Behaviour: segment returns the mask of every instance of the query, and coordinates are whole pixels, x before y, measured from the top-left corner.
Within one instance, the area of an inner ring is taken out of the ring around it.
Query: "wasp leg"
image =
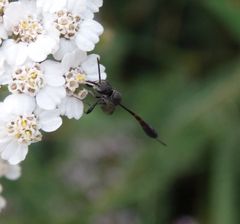
[[[87,114],[91,113],[94,109],[100,102],[100,100],[98,100],[92,105],[91,105],[85,113]]]

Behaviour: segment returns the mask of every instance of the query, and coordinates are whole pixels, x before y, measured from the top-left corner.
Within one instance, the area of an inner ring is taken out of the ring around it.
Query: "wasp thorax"
[[[101,94],[103,94],[109,96],[113,93],[113,90],[111,85],[106,81],[102,80],[100,84],[99,82],[99,85],[95,87],[98,93],[99,92]]]
[[[39,130],[38,125],[38,120],[35,115],[31,114],[33,115],[22,116],[22,115],[17,117],[15,120],[11,120],[11,121],[7,123],[6,127],[8,135],[16,138],[18,142],[25,144],[29,144],[31,143],[40,141],[42,139],[42,135]]]
[[[70,39],[74,38],[75,34],[78,32],[79,28],[80,21],[80,17],[69,12],[62,10],[55,13],[57,17],[58,18],[54,21],[55,25],[55,26],[60,33],[60,37],[64,38],[69,40]]]
[[[8,87],[10,92],[15,93],[26,93],[27,95],[34,96],[43,88],[45,84],[44,79],[44,75],[40,68],[39,64],[35,64],[32,66],[23,66],[15,70],[12,75],[12,80]]]
[[[14,38],[16,42],[20,42],[31,43],[36,41],[39,35],[43,33],[43,27],[40,21],[37,20],[32,18],[32,16],[27,16],[29,17],[25,20],[20,21],[19,24],[13,27],[13,40]]]

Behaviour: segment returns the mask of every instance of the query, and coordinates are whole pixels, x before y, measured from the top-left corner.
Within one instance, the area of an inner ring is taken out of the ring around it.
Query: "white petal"
[[[31,97],[23,94],[12,94],[5,98],[4,103],[4,107],[7,112],[12,113],[19,115],[30,114],[34,111],[36,105],[35,102],[34,98]]]
[[[93,12],[97,12],[99,8],[96,4],[95,5],[93,1],[89,1],[88,4],[88,8]]]
[[[2,51],[0,51],[0,67],[1,73],[0,71],[1,75],[4,71],[5,67],[5,58]]]
[[[81,16],[81,12],[82,13],[86,10],[87,4],[87,3],[89,0],[69,0],[67,1],[67,5],[66,7],[68,11],[70,11],[75,14],[80,14]]]
[[[3,52],[6,57],[8,64],[13,65],[19,65],[23,64],[26,60],[28,55],[27,54],[27,45],[24,43],[15,43],[15,41],[9,39],[9,40],[4,41],[3,46],[2,45]]]
[[[5,39],[7,39],[8,36],[6,31],[3,25],[4,24],[0,24],[0,38]]]
[[[18,146],[15,151],[15,153],[8,159],[10,160],[8,160],[11,165],[16,165],[25,159],[28,152],[28,146],[24,144],[18,144]]]
[[[60,63],[50,60],[46,60],[39,66],[41,66],[41,70],[44,71],[45,77],[45,79],[48,85],[57,87],[59,86],[63,86],[65,84],[65,80],[63,76],[64,72],[63,74],[62,68]]]
[[[1,154],[1,158],[8,161],[11,165],[15,165],[19,163],[20,162],[25,159],[27,152],[27,145],[21,144],[14,140],[13,140],[9,142],[2,151]]]
[[[63,58],[62,63],[64,72],[67,72],[70,68],[74,68],[79,66],[87,57],[87,56],[86,52],[77,50],[73,52],[65,55]]]
[[[104,29],[102,25],[96,21],[94,20],[86,20],[82,22],[80,28],[81,29],[91,30],[92,32],[98,34],[96,35],[101,35],[103,33]]]
[[[65,55],[72,52],[76,50],[77,46],[76,47],[75,41],[71,40],[67,40],[63,38],[61,38],[59,43],[59,47],[58,49],[53,55],[56,60],[61,60],[64,56]]]
[[[87,80],[90,81],[99,81],[99,77],[98,74],[94,73],[92,74],[88,74],[87,76]],[[104,72],[101,72],[101,80],[105,80],[107,76],[108,75]]]
[[[9,160],[11,156],[15,153],[16,149],[18,146],[18,145],[16,141],[10,141],[5,147],[1,153],[1,158],[5,160]]]
[[[91,30],[87,29],[86,29],[84,30],[83,30],[80,32],[84,37],[90,41],[95,44],[95,43],[99,42],[99,35]]]
[[[13,29],[11,28],[19,23],[19,21],[20,21],[24,19],[28,16],[28,11],[26,7],[22,4],[19,2],[14,2],[10,4],[5,8],[4,17],[4,24],[7,30]],[[20,12],[22,13],[19,13]]]
[[[8,137],[4,137],[0,139],[0,153],[2,153],[5,149],[7,146],[8,145],[9,145],[12,140],[12,139]]]
[[[86,51],[90,51],[94,49],[95,44],[99,41],[99,36],[103,33],[103,29],[102,25],[97,22],[93,20],[86,20],[82,22],[80,26],[80,29],[76,37],[76,43],[80,50]]]
[[[56,108],[57,104],[59,104],[64,97],[66,96],[66,92],[64,87],[53,87],[47,86],[39,92],[36,97],[36,100],[39,107],[46,110],[52,110]]]
[[[66,116],[70,119],[74,118],[78,120],[83,114],[84,107],[83,102],[73,97],[66,97],[59,106],[59,107],[61,114]]]
[[[87,6],[86,6],[87,8],[79,15],[83,18],[93,19],[94,15],[94,13],[99,11],[99,7],[101,7],[103,3],[103,0],[90,0],[92,1],[87,1]]]
[[[5,73],[5,74],[0,75],[0,84],[3,85],[9,84],[11,80],[11,76],[9,74]]]
[[[57,47],[57,43],[54,39],[47,36],[41,35],[41,37],[40,35],[36,41],[28,45],[28,54],[29,56],[33,61],[40,62],[46,59],[48,55],[53,53],[55,52]]]
[[[90,81],[95,81],[99,79],[98,71],[97,58],[100,58],[100,56],[95,54],[90,54],[82,64],[82,67],[85,72],[87,75],[87,79]],[[102,80],[106,79],[105,67],[102,65],[100,65],[100,69],[101,77]]]
[[[9,112],[5,109],[4,105],[1,105],[4,103],[1,103],[0,110],[1,111],[0,115],[0,138],[2,137],[1,134],[2,134],[1,132],[4,128],[2,127],[5,126],[5,122],[9,120]],[[0,140],[1,142],[1,138]]]
[[[79,14],[81,18],[88,19],[93,19],[94,17],[94,13],[88,8]]]
[[[85,70],[91,71],[89,70],[93,69],[96,73],[98,70],[98,63],[97,59],[101,60],[100,59],[100,56],[96,54],[90,54],[92,55],[88,55],[86,59],[82,64],[82,68]]]
[[[28,50],[28,55],[32,60],[36,62],[40,62],[44,61],[47,57],[47,55],[44,49],[39,46],[38,44],[34,43],[33,43],[29,45]]]
[[[43,131],[48,132],[52,132],[58,129],[62,124],[62,120],[60,116],[59,117],[59,112],[58,110],[55,110],[51,111],[44,111],[39,114],[40,126]]]
[[[99,11],[99,9],[103,4],[103,0],[90,0],[92,1],[88,1],[87,4],[88,8],[93,12],[94,12],[94,13]]]
[[[43,8],[41,9],[46,12],[50,12],[53,13],[62,9],[66,6],[66,0],[50,0],[52,1],[46,0],[37,0],[37,7]]]
[[[7,171],[5,175],[6,177],[7,178],[11,180],[15,180],[19,178],[21,174],[21,167],[18,165],[8,165]]]
[[[80,34],[78,35],[77,35],[76,39],[76,43],[79,49],[83,51],[92,51],[94,49],[95,45],[94,43],[93,43],[84,36]]]
[[[45,79],[48,85],[51,86],[56,87],[63,86],[65,84],[65,80],[63,76],[60,75],[61,73],[58,75],[59,74],[54,75],[53,73],[53,75],[49,75],[45,77]]]

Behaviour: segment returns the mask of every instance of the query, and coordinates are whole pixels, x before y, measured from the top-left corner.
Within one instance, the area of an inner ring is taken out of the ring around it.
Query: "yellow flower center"
[[[69,95],[74,95],[80,91],[81,91],[80,89],[81,85],[86,83],[87,76],[86,78],[86,76],[80,67],[76,67],[78,68],[70,68],[68,72],[64,75],[66,81],[65,84],[66,89]]]
[[[55,26],[60,33],[60,37],[64,38],[69,40],[70,39],[74,38],[75,34],[77,33],[79,29],[80,17],[69,12],[62,10],[55,13],[57,18],[56,19],[54,22],[55,24]]]
[[[40,21],[37,20],[32,18],[32,16],[29,16],[26,20],[22,20],[18,25],[13,27],[13,40],[14,38],[16,42],[23,42],[28,43],[35,42],[38,36],[43,33],[43,27],[40,22]]]
[[[86,81],[86,77],[85,74],[78,73],[76,76],[76,80],[81,83],[84,83]]]
[[[40,141],[42,139],[42,135],[39,130],[38,125],[38,120],[35,115],[31,114],[33,115],[23,116],[18,116],[15,120],[11,120],[11,121],[7,123],[6,128],[9,135],[15,138],[16,138],[19,143],[29,144],[31,143]]]
[[[12,75],[12,80],[8,87],[10,92],[15,93],[25,93],[31,96],[35,96],[39,91],[41,89],[45,86],[44,75],[40,68],[39,64],[35,64],[31,66],[23,66],[17,69]]]

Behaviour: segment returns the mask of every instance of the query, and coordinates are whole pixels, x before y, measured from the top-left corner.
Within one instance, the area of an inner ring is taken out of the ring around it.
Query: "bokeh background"
[[[56,224],[240,224],[240,155],[239,150],[240,136],[240,0],[105,0],[98,19],[105,26],[105,32],[95,52],[101,54],[101,62],[106,66],[109,81],[122,92],[124,103],[142,116],[161,133],[161,138],[168,143],[167,149],[146,136],[132,117],[120,108],[111,116],[107,116],[98,108],[91,114],[78,121],[66,119],[61,129],[54,133],[46,135],[43,142],[32,145],[27,158],[23,164],[23,177],[17,182],[3,181],[4,195],[8,201],[8,207],[1,215],[0,224],[30,224],[35,223]]]

